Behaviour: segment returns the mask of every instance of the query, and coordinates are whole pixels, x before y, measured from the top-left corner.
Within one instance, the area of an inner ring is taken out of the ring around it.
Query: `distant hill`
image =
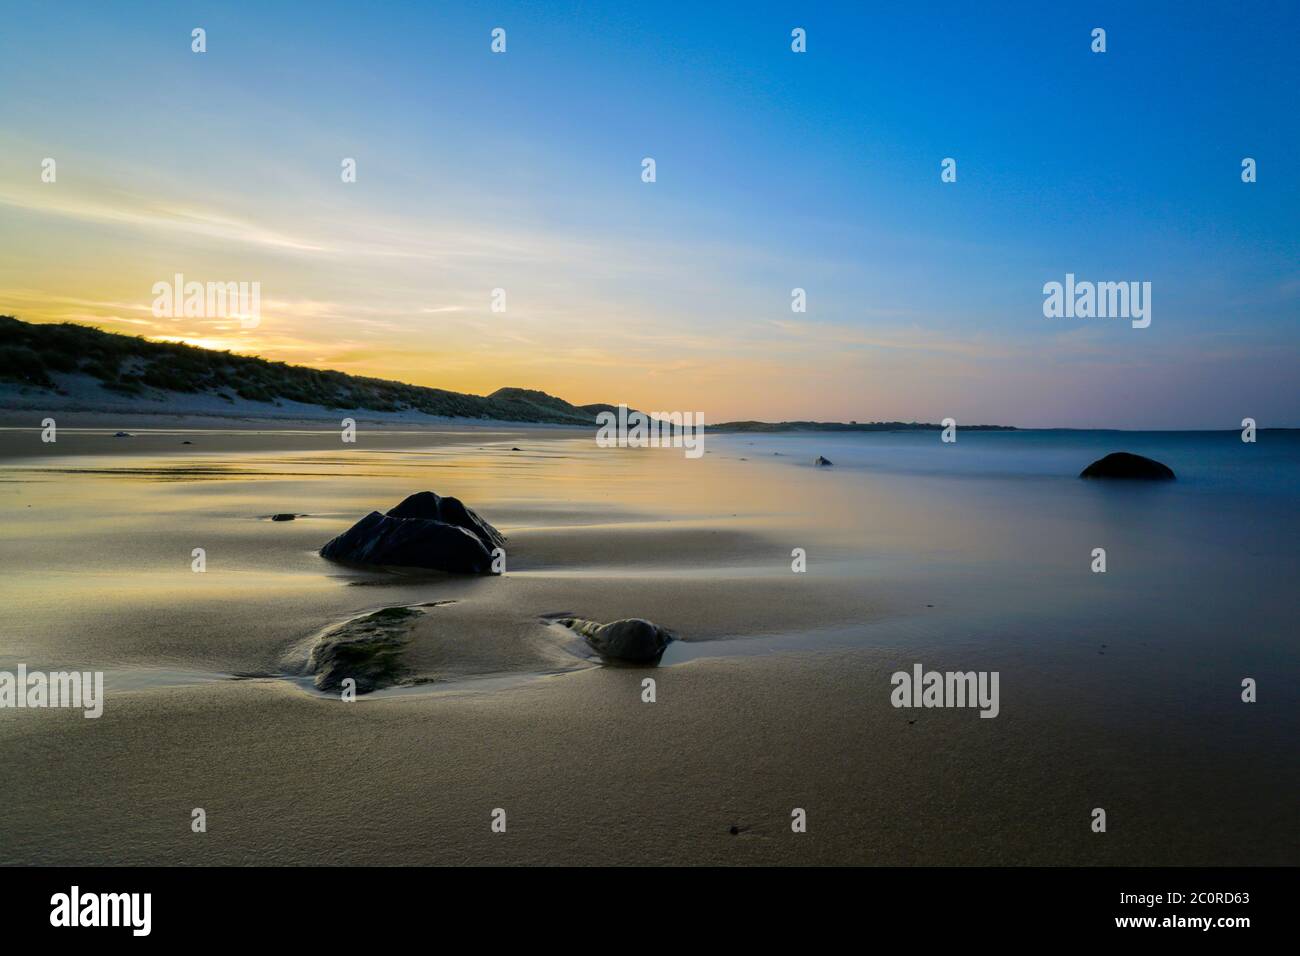
[[[594,427],[598,413],[619,411],[617,405],[599,403],[577,406],[543,391],[511,387],[500,388],[486,397],[301,366],[176,343],[156,342],[72,323],[34,324],[0,315],[0,380],[28,388],[63,393],[59,378],[79,375],[94,380],[101,388],[127,399],[159,401],[171,393],[208,396],[235,404],[237,399],[273,404],[291,402],[342,411],[417,412],[435,416]],[[776,423],[745,421],[705,425],[711,431],[752,432],[936,430],[941,425],[903,422],[849,423],[796,421]],[[966,429],[1003,429],[1007,426],[962,426]]]
[[[756,421],[738,421],[709,426],[711,431],[746,432],[763,433],[797,431],[844,432],[942,430],[942,424],[910,422],[848,422],[787,421],[776,423]],[[992,425],[961,425],[961,431],[1007,431],[1016,430],[1014,426]]]
[[[76,324],[30,324],[8,316],[0,316],[0,380],[59,392],[58,373],[93,376],[102,388],[125,397],[153,398],[160,392],[216,395],[234,401],[235,397],[258,402],[297,402],[329,409],[387,412],[415,411],[440,416],[592,426],[596,414],[539,391],[505,387],[486,397],[299,366],[181,344],[148,341],[142,338],[111,333]]]

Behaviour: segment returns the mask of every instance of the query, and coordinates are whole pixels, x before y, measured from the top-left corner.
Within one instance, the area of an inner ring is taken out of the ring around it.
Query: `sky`
[[[1038,427],[1235,428],[1247,416],[1266,426],[1300,426],[1300,194],[1293,165],[1300,152],[1300,5],[1289,2],[986,4],[742,3],[104,2],[3,3],[0,37],[0,312],[33,321],[63,321],[482,395],[502,386],[538,388],[570,400],[703,413],[706,420],[943,420]],[[1043,286],[1070,273],[1080,280],[1151,282],[1151,326],[1137,330],[1126,319],[1045,318]],[[188,281],[260,282],[261,319],[253,329],[227,317],[155,317],[153,285],[180,272]],[[1256,159],[1257,182],[1242,183],[1242,158]],[[206,30],[207,53],[191,52],[193,28]],[[956,182],[940,181],[943,159],[956,160]],[[793,29],[806,30],[806,53],[791,51]],[[342,182],[342,160],[356,159],[356,182]],[[56,159],[56,182],[42,182],[43,159]],[[1106,53],[1091,52],[1096,27],[1106,29]],[[806,290],[806,312],[792,311],[793,288]],[[506,52],[491,52],[496,27],[506,30]],[[654,158],[656,181],[642,182],[643,158]],[[505,312],[492,311],[493,289],[505,289]]]

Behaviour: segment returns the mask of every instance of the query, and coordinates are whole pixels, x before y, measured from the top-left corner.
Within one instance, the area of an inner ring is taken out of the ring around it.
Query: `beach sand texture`
[[[86,721],[79,710],[0,711],[0,862],[223,864],[1240,864],[1300,862],[1294,604],[1275,584],[1294,577],[1296,516],[1291,498],[1221,500],[1192,481],[1178,490],[1118,493],[1061,477],[938,474],[855,466],[853,454],[807,437],[712,436],[698,461],[673,450],[597,449],[590,434],[551,428],[371,428],[351,447],[320,425],[155,430],[126,428],[132,437],[68,428],[44,448],[35,430],[0,430],[0,593],[5,611],[0,667],[105,670],[109,689],[103,717]],[[349,567],[322,560],[316,549],[361,517],[423,489],[459,497],[508,536],[506,574],[477,578]],[[296,664],[331,626],[386,607],[420,606],[404,633],[402,682],[349,704],[315,690]],[[927,669],[1001,672],[1001,713],[989,721],[970,709],[898,709],[890,705],[890,674],[921,662]],[[607,621],[642,616],[678,634],[658,667],[608,666],[551,616]],[[1209,540],[1242,557],[1212,570],[1187,542]],[[1100,534],[1122,573],[1088,574],[1087,556]],[[1266,674],[1258,706],[1239,702],[1240,677]],[[1090,832],[1092,808],[1107,808],[1108,833]],[[194,807],[205,808],[209,832],[190,832]],[[807,810],[808,832],[791,832],[792,809]],[[493,809],[507,810],[507,833],[490,831]],[[807,552],[807,573],[790,570],[794,548]],[[193,548],[205,549],[206,572],[191,571]],[[642,702],[644,678],[656,680],[656,702]],[[836,467],[812,467],[822,450]]]

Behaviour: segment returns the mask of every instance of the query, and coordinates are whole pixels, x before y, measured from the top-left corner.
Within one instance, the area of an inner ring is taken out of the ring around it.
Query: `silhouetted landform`
[[[605,624],[577,618],[558,618],[555,622],[572,630],[584,637],[589,645],[603,658],[631,663],[653,663],[658,661],[666,647],[675,638],[672,633],[657,625],[643,619],[624,619]]]
[[[56,376],[78,374],[90,376],[104,389],[127,398],[158,401],[171,393],[214,396],[234,404],[237,399],[274,404],[293,402],[339,411],[364,410],[387,413],[416,412],[436,416],[500,421],[595,426],[600,412],[619,413],[619,405],[604,403],[576,405],[538,390],[505,387],[481,396],[302,366],[177,343],[157,342],[73,323],[35,324],[0,315],[0,381],[63,394]],[[797,421],[779,422],[738,421],[706,426],[709,431],[736,432],[830,431],[834,432],[940,430],[941,424],[892,422],[850,423]],[[1015,430],[1008,426],[969,425],[962,430]]]
[[[814,460],[814,465],[820,467],[825,467],[832,466],[833,462],[820,455]]]
[[[738,421],[707,425],[708,431],[743,432],[755,432],[760,433],[798,431],[837,432],[918,431],[927,430],[940,431],[945,427],[941,424],[910,422],[847,422],[788,421],[776,423],[756,421]],[[1015,426],[995,425],[960,425],[958,431],[1008,431],[1017,430]]]
[[[460,574],[493,574],[493,549],[504,545],[505,538],[494,527],[454,497],[442,497],[432,492],[421,492],[410,496],[386,514],[372,512],[321,548],[320,556],[332,560],[363,565],[414,567]]]
[[[539,391],[505,387],[485,397],[311,368],[176,343],[155,342],[75,324],[33,324],[0,315],[0,380],[59,392],[56,373],[91,375],[103,388],[126,397],[157,398],[159,393],[212,394],[234,403],[235,398],[270,403],[289,401],[341,410],[361,409],[382,412],[416,411],[436,416],[590,426],[605,405],[577,406]]]
[[[1158,480],[1175,480],[1175,474],[1168,466],[1152,459],[1126,452],[1111,453],[1087,466],[1080,474],[1080,478],[1097,479]]]

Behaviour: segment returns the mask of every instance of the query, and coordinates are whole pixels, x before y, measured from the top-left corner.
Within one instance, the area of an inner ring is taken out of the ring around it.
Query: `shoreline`
[[[106,671],[105,712],[0,710],[0,765],[25,767],[0,810],[8,863],[544,863],[1157,865],[1295,863],[1300,851],[1274,835],[1297,831],[1295,737],[1300,692],[1285,601],[1222,602],[1222,595],[1264,594],[1293,549],[1290,524],[1233,482],[1192,495],[1170,489],[1101,489],[1077,480],[1035,482],[995,473],[967,481],[939,445],[912,436],[853,439],[884,458],[817,470],[810,461],[826,436],[784,435],[751,448],[736,438],[704,458],[596,448],[590,431],[538,426],[363,429],[344,455],[333,429],[144,429],[130,440],[70,427],[53,450],[32,429],[0,430],[0,487],[3,491],[0,597],[12,611],[3,657],[38,668]],[[364,515],[425,489],[458,496],[508,536],[505,575],[468,578],[335,566],[316,551]],[[448,680],[362,693],[353,704],[306,688],[279,663],[316,636],[382,608],[440,602],[413,624],[403,656],[416,677]],[[679,634],[657,667],[577,666],[546,617],[557,614],[604,622],[642,616]],[[890,675],[919,665],[939,670],[1000,673],[999,716],[981,720],[974,709],[895,709]],[[946,469],[936,475],[878,467],[919,449]],[[1192,541],[1240,556],[1207,581]],[[1038,447],[1027,437],[958,445],[1004,468],[1003,442]],[[1090,575],[1085,558],[1100,537],[1113,556],[1114,574]],[[1240,674],[1267,674],[1257,706],[1236,700]],[[485,822],[495,806],[509,811],[510,839],[494,839]],[[1114,823],[1104,838],[1090,832],[1088,810],[1103,805]],[[188,831],[191,808],[205,807],[212,831],[204,840]],[[69,790],[59,768],[69,765],[94,784]],[[789,833],[791,807],[808,811],[808,833]],[[793,573],[792,549],[806,551],[807,573]],[[206,573],[192,572],[193,548],[205,549]]]

